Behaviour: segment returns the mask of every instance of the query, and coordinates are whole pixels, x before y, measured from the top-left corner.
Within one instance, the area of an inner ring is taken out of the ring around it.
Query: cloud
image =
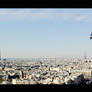
[[[57,19],[61,19],[66,20],[70,19],[72,16],[72,14],[68,13],[58,13],[55,15]]]
[[[86,15],[78,15],[76,18],[75,16],[75,20],[79,21],[84,20],[85,20],[89,17]]]
[[[51,14],[51,10],[46,10],[42,11],[44,10],[38,12],[34,10],[28,9],[21,9],[17,10],[19,9],[12,11],[14,10],[10,10],[9,9],[5,10],[0,10],[0,20],[17,20],[15,19],[19,20],[23,19],[21,20],[26,19],[31,20],[29,19],[33,20],[32,19],[34,20],[43,19],[52,19],[53,16]]]
[[[64,21],[65,20],[66,20],[70,18],[71,16],[72,18],[72,14],[63,14]]]
[[[90,20],[91,16],[90,18],[89,16],[84,14],[85,15],[79,15],[75,16],[77,15],[71,12],[64,12],[62,11],[58,12],[57,10],[49,9],[0,9],[0,21],[6,21],[10,20],[8,21],[13,20],[34,20],[32,21],[36,20],[34,21],[41,20],[62,20],[67,21],[65,20],[71,19],[77,21],[85,21]]]
[[[39,10],[35,9],[0,9],[0,20],[22,20],[26,19],[31,20],[40,20],[44,19],[47,20],[58,19],[62,19],[66,20],[70,18],[71,16],[71,14],[67,14],[54,12],[54,10],[50,9],[43,9]]]

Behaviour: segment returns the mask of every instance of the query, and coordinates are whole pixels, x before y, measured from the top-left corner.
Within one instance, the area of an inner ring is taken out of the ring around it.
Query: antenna
[[[0,62],[1,60],[1,50],[0,52]]]
[[[86,52],[84,50],[84,59],[86,59]]]

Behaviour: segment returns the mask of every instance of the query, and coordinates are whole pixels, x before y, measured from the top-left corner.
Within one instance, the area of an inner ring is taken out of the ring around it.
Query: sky
[[[15,58],[23,58],[42,57],[83,57],[85,52],[87,57],[92,57],[92,40],[89,39],[89,37],[92,31],[92,11],[91,7],[90,9],[83,8],[85,9],[80,8],[76,9],[72,8],[71,9],[67,8],[66,9],[62,8],[56,8],[58,9],[52,8],[28,8],[22,8],[24,9],[18,8],[12,8],[10,9],[6,8],[2,9],[4,8],[0,9],[0,49],[2,56],[2,57]]]

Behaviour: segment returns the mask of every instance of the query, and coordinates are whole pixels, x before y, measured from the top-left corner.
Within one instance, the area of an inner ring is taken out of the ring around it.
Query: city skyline
[[[83,57],[84,55],[84,51],[86,51],[87,58],[88,57],[92,57],[92,40],[89,39],[90,34],[92,31],[92,26],[91,28],[92,22],[92,9],[50,9],[35,9],[31,8],[27,9],[10,9],[6,8],[8,9],[0,9],[0,42],[1,42],[0,46],[0,50],[2,53],[2,57],[18,57],[22,58],[22,57],[26,58],[37,57]]]

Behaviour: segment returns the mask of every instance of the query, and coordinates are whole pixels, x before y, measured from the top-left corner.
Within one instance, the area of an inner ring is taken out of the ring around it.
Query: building
[[[16,84],[16,79],[12,79],[12,84]]]
[[[24,77],[24,72],[22,71],[20,71],[19,74],[20,79],[23,79]]]

